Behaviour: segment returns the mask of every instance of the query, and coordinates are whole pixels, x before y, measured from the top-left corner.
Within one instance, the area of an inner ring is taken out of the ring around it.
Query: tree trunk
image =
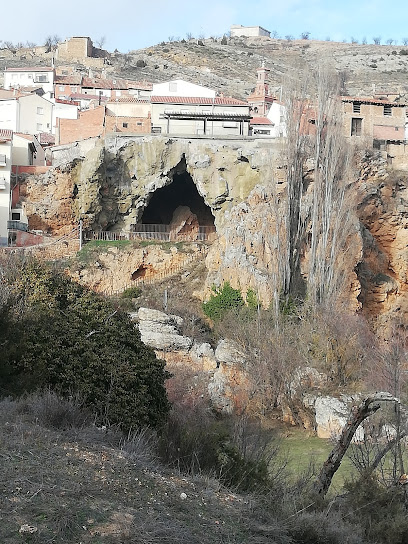
[[[366,398],[360,405],[352,407],[348,420],[342,431],[337,443],[329,455],[322,468],[315,483],[315,490],[320,496],[325,496],[331,484],[332,478],[339,467],[343,458],[346,453],[348,448],[359,425],[368,417],[377,411],[380,407],[379,401],[388,401],[399,402],[398,400],[387,393],[378,393],[373,396]]]

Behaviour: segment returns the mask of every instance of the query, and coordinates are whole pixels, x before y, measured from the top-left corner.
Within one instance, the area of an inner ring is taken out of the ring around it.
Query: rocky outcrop
[[[191,338],[179,334],[179,327],[181,327],[183,320],[180,316],[168,315],[157,310],[145,308],[139,308],[137,315],[139,323],[139,329],[141,336],[141,340],[147,345],[157,350],[177,351],[178,350],[189,350],[193,343]]]
[[[206,218],[212,217],[217,234],[206,259],[208,275],[202,290],[195,295],[206,298],[212,285],[220,286],[226,280],[244,293],[251,287],[265,306],[279,297],[282,273],[282,248],[286,247],[284,227],[286,212],[285,166],[280,143],[263,140],[241,141],[188,139],[146,136],[133,141],[98,141],[92,149],[42,176],[27,179],[24,188],[30,227],[57,234],[67,231],[82,217],[85,229],[129,231],[141,218],[156,194],[173,183],[176,178],[185,175],[191,180],[208,213]],[[408,317],[407,233],[408,229],[406,206],[408,199],[407,176],[389,172],[384,158],[371,156],[363,159],[359,179],[349,187],[349,193],[355,196],[348,219],[349,234],[342,250],[337,252],[338,268],[341,272],[340,295],[352,310],[361,310],[371,318],[380,316],[379,323],[398,320],[406,322]],[[173,230],[196,231],[201,219],[194,210],[191,217],[185,208]],[[307,180],[301,206],[302,223],[308,224],[313,198],[313,180]],[[306,244],[302,251],[300,277],[307,282],[309,253]],[[83,282],[94,286],[93,276],[103,275],[95,270],[89,273],[83,268],[79,273]],[[145,255],[138,263],[148,271],[156,268],[148,263]],[[136,261],[131,273],[139,270]],[[129,283],[128,268],[124,267],[125,272]],[[125,254],[115,256],[129,259]],[[166,208],[166,200],[159,205]],[[112,279],[118,275],[115,269]],[[180,201],[179,206],[187,206]]]

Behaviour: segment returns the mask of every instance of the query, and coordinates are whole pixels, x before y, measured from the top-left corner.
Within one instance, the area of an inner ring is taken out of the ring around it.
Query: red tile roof
[[[55,78],[55,82],[56,84],[77,85],[81,85],[82,79],[82,75],[67,75],[63,76],[57,75]]]
[[[129,96],[126,96],[122,97],[110,98],[107,103],[150,103],[150,101],[146,99],[140,99]]]
[[[81,93],[71,93],[68,98],[72,100],[99,100],[100,97],[102,101],[107,101],[108,97],[96,95]]]
[[[229,97],[217,97],[213,98],[203,97],[184,97],[162,96],[152,96],[150,99],[152,103],[155,103],[159,104],[163,103],[168,104],[185,104],[208,105],[220,105],[243,106],[249,106],[248,103],[240,100]]]
[[[268,118],[264,117],[253,117],[252,119],[251,117],[250,124],[253,125],[273,125],[273,124]]]
[[[55,143],[55,136],[51,134],[47,133],[41,133],[37,135],[40,144],[45,145],[54,145]]]
[[[12,139],[13,131],[8,129],[0,129],[0,140],[5,141],[13,140]]]
[[[10,72],[36,72],[54,71],[54,69],[55,68],[43,66],[45,67],[30,67],[10,68],[5,68],[5,71]]]
[[[405,131],[404,127],[384,126],[378,125],[374,125],[373,130],[373,135],[374,139],[392,141],[400,141],[405,139]]]
[[[74,102],[70,100],[65,100],[57,98],[56,100],[55,98],[55,102],[58,103],[70,105],[76,105],[78,104],[74,104]]]
[[[137,89],[146,90],[152,90],[152,84],[147,82],[138,82],[119,78],[111,79],[105,79],[84,77],[82,81],[82,87],[96,89],[119,90]]]

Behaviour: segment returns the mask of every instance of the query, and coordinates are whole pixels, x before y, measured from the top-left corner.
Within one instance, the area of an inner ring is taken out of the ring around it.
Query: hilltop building
[[[254,37],[261,36],[270,37],[270,31],[260,26],[252,26],[232,25],[230,28],[230,33],[231,37]]]

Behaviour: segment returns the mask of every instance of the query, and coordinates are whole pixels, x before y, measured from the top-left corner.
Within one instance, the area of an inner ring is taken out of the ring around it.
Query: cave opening
[[[173,179],[170,184],[155,191],[143,213],[140,223],[145,224],[149,224],[170,225],[172,221],[175,211],[182,206],[188,207],[196,217],[200,226],[214,227],[214,217],[209,206],[205,202],[203,198],[198,192],[192,178],[185,168],[185,164],[173,174]]]

